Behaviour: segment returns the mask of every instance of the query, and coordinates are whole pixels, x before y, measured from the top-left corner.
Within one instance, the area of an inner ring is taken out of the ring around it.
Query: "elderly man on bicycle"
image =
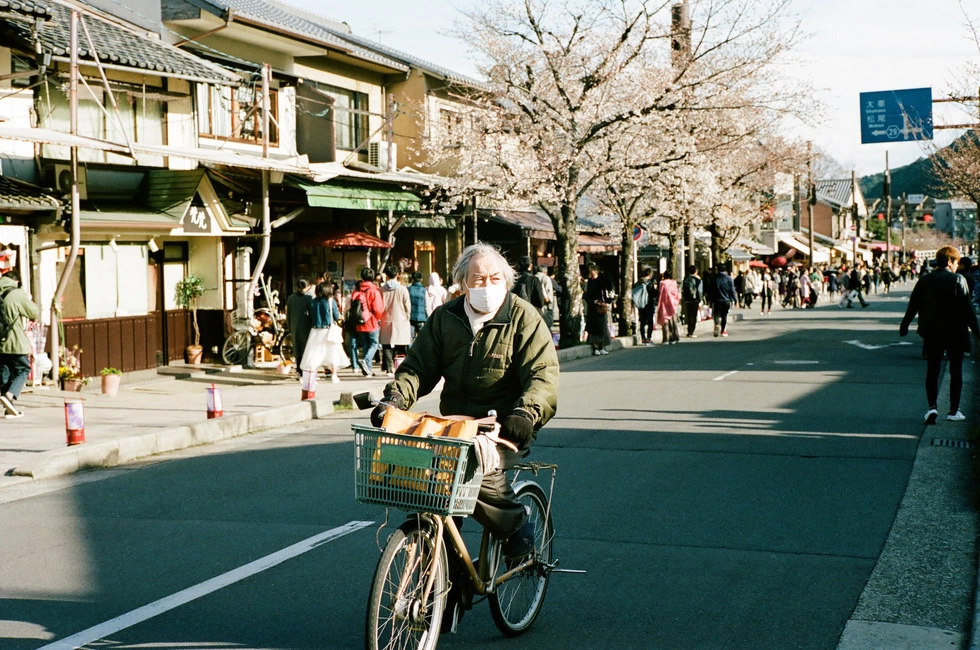
[[[431,314],[385,391],[384,398],[372,414],[372,423],[379,427],[388,405],[405,410],[445,379],[439,403],[442,415],[462,415],[480,418],[496,411],[500,428],[499,437],[512,443],[519,450],[517,454],[499,444],[500,468],[486,470],[473,517],[499,540],[504,540],[504,555],[511,559],[524,557],[533,550],[533,529],[528,524],[524,508],[516,499],[503,470],[526,454],[539,429],[553,417],[557,408],[558,362],[551,334],[536,308],[510,292],[516,274],[496,247],[478,243],[463,250],[452,271],[453,278],[464,294],[446,303]]]

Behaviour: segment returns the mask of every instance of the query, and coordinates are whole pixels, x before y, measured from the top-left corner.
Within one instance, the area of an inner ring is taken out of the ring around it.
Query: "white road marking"
[[[223,574],[70,636],[39,648],[38,650],[75,650],[176,608],[187,603],[275,566],[309,551],[319,546],[374,524],[372,521],[352,521],[345,525],[326,531]]]
[[[734,370],[720,376],[713,378],[713,381],[720,381],[739,372],[738,370]]]
[[[820,362],[816,360],[777,360],[772,363],[779,365],[806,365],[819,364]]]
[[[912,343],[905,341],[882,345],[877,345],[865,344],[856,339],[843,342],[845,343],[853,345],[866,350],[873,350],[882,349],[888,347],[897,346],[912,345]]]

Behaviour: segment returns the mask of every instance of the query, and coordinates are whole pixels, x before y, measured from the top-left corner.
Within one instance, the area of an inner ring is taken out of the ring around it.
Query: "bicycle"
[[[222,347],[222,359],[226,364],[235,365],[252,366],[254,352],[257,347],[261,346],[268,350],[284,364],[292,359],[293,351],[291,335],[285,325],[285,316],[277,314],[267,308],[256,309],[252,318],[244,322],[238,321],[236,329],[225,341]]]
[[[558,571],[553,555],[554,529],[550,511],[557,465],[526,461],[513,466],[512,488],[534,526],[534,551],[522,560],[506,560],[502,553],[502,542],[483,529],[479,553],[474,563],[453,517],[472,515],[483,478],[472,440],[440,437],[418,437],[355,424],[355,496],[359,501],[408,511],[411,515],[387,539],[373,577],[366,618],[366,649],[373,650],[400,648],[435,649],[439,637],[450,584],[447,553],[456,551],[465,571],[464,586],[471,596],[486,597],[495,625],[507,636],[518,636],[529,629],[541,611],[551,573]],[[537,482],[521,479],[522,474],[543,472],[551,472],[548,496]]]

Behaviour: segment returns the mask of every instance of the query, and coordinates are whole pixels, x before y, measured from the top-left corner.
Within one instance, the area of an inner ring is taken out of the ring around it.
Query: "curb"
[[[111,467],[128,463],[137,459],[251,434],[281,426],[319,419],[335,412],[334,406],[312,400],[298,402],[236,416],[208,420],[190,425],[183,425],[141,435],[98,443],[86,443],[61,450],[44,453],[12,470],[12,475],[37,480],[57,477],[88,469]],[[591,357],[592,347],[584,344],[558,351],[559,363]],[[160,381],[174,381],[182,377],[209,374],[207,371],[184,368],[161,374]],[[614,351],[637,346],[633,336],[613,337],[607,349]],[[658,327],[654,332],[655,338],[661,335]]]
[[[68,449],[48,453],[13,470],[13,476],[29,477],[36,480],[56,477],[87,469],[117,466],[140,458],[215,442],[254,433],[279,426],[317,419],[321,408],[314,399],[243,415],[209,420],[191,425],[184,425],[138,436],[99,443],[79,445]]]

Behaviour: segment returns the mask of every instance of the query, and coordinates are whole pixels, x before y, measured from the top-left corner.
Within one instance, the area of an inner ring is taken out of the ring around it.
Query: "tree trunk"
[[[632,319],[633,309],[632,294],[634,259],[633,231],[636,224],[624,219],[621,237],[622,254],[620,255],[619,284],[618,293],[621,297],[619,315],[619,335],[631,335],[635,333],[634,328],[635,323]]]
[[[566,348],[579,344],[583,313],[582,304],[581,272],[579,266],[575,208],[565,205],[560,207],[560,215],[551,215],[556,231],[557,265],[556,277],[562,289],[559,325],[561,348]]]

